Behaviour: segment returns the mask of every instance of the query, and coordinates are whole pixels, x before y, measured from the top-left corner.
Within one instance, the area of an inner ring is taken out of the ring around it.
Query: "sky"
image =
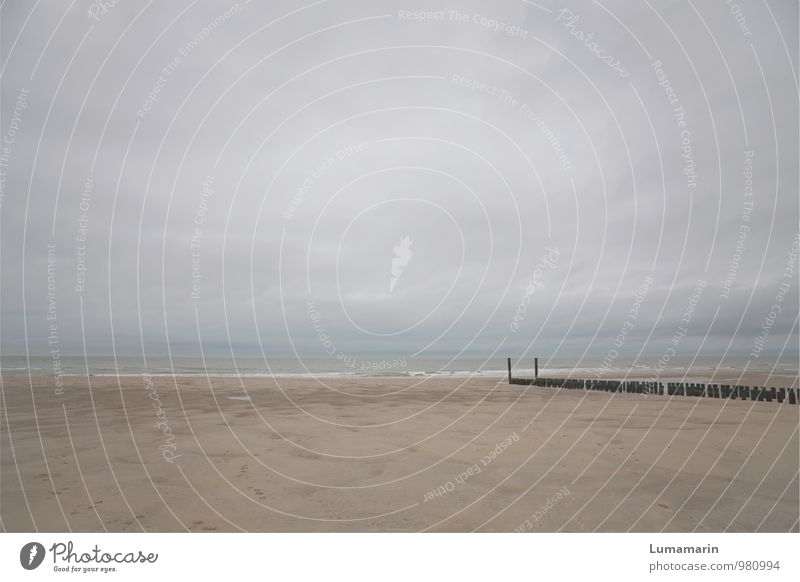
[[[448,2],[323,1],[311,2],[88,2],[50,4],[5,0],[0,11],[2,78],[0,173],[0,353],[117,355],[325,355],[378,353],[398,356],[524,354],[619,356],[732,354],[756,358],[798,351],[798,3],[709,2]]]

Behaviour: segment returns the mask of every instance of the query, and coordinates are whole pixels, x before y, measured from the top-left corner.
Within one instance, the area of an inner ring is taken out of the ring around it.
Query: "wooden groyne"
[[[764,402],[786,403],[796,405],[798,402],[798,394],[796,389],[754,387],[732,385],[691,383],[676,383],[638,380],[624,381],[617,380],[548,378],[538,377],[538,358],[535,367],[536,378],[520,378],[512,376],[510,358],[508,362],[509,375],[508,376],[509,384],[531,385],[544,387],[635,394],[649,394],[667,396],[679,396],[736,399]]]

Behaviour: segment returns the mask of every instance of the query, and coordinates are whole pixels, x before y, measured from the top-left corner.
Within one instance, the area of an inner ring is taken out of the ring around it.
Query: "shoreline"
[[[507,380],[507,371],[492,371],[482,372],[411,372],[403,374],[379,374],[373,375],[353,372],[297,373],[262,374],[258,373],[229,374],[223,373],[174,373],[166,372],[92,373],[88,374],[64,373],[56,375],[62,378],[118,378],[123,379],[148,377],[159,378],[203,379],[280,380],[408,380],[476,380],[480,379]],[[670,374],[656,376],[644,370],[634,370],[626,372],[613,371],[572,373],[568,371],[556,370],[549,371],[545,369],[540,371],[539,377],[548,378],[590,380],[645,381],[697,383],[784,388],[799,388],[800,377],[790,374],[771,374],[760,371],[719,370],[712,374],[705,370],[687,371],[684,375]],[[0,380],[7,381],[22,378],[29,378],[38,382],[53,380],[54,374],[39,373],[33,374],[20,373],[0,374]],[[512,370],[513,378],[533,378],[533,370]]]

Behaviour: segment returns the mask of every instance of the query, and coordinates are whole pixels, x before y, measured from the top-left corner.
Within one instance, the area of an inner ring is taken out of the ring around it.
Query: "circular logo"
[[[29,542],[23,546],[20,552],[20,562],[23,568],[27,570],[32,570],[38,567],[44,559],[45,555],[45,549],[43,545],[37,542]]]

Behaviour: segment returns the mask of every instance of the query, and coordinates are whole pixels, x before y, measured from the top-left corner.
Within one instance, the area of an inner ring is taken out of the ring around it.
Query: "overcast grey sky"
[[[764,352],[797,351],[798,273],[798,164],[798,2],[524,2],[387,2],[383,1],[251,2],[34,2],[7,0],[2,4],[2,207],[0,350],[5,354],[47,354],[54,344],[66,353],[125,354],[201,353],[242,354],[321,354],[331,344],[346,352],[513,354],[532,346],[537,354],[605,354],[617,344],[621,354],[661,353],[672,344],[679,355]]]

